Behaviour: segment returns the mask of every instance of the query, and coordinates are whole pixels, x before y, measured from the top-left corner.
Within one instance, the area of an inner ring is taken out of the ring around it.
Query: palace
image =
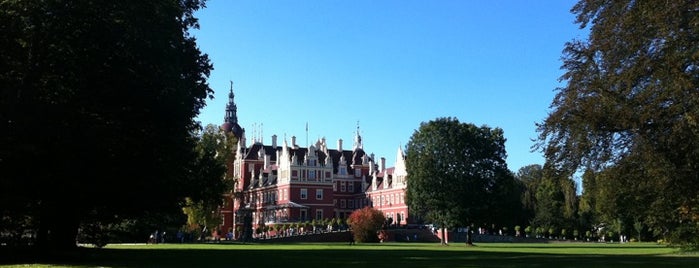
[[[410,220],[409,211],[405,201],[405,195],[407,175],[403,151],[399,148],[397,152],[395,166],[387,169],[384,157],[377,163],[373,154],[368,155],[364,150],[358,126],[352,147],[348,149],[343,148],[343,140],[339,139],[335,148],[331,150],[325,138],[320,139],[306,148],[299,146],[296,142],[296,137],[291,137],[291,144],[285,139],[279,144],[276,134],[272,136],[271,144],[263,144],[261,140],[254,140],[247,145],[244,129],[239,126],[237,119],[237,109],[234,100],[232,84],[222,130],[233,133],[238,139],[238,144],[235,161],[228,163],[228,176],[237,179],[233,191],[225,196],[224,205],[220,211],[223,219],[221,230],[233,230],[236,237],[248,234],[245,230],[251,230],[257,226],[330,219],[335,218],[347,218],[353,210],[367,206],[371,206],[381,211],[396,224],[407,224]]]

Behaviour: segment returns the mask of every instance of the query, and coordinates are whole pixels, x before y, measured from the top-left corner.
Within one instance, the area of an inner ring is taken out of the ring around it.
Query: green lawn
[[[676,249],[644,243],[621,244],[565,243],[541,244],[478,244],[473,248],[460,243],[443,246],[438,244],[414,243],[361,244],[352,246],[342,243],[314,243],[310,244],[205,244],[125,245],[112,245],[102,249],[85,249],[75,252],[58,255],[57,260],[50,263],[15,263],[11,265],[0,265],[0,267],[271,267],[321,267],[330,268],[349,267],[362,268],[385,267],[401,268],[408,267],[591,267],[699,267],[699,255],[679,253]]]

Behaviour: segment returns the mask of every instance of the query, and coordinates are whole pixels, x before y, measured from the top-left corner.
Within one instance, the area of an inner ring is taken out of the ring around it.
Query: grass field
[[[58,255],[55,261],[48,263],[25,263],[15,262],[1,267],[263,267],[322,267],[329,268],[352,267],[358,268],[391,267],[395,268],[418,267],[600,267],[699,267],[699,255],[695,254],[680,253],[675,249],[648,243],[614,244],[580,243],[528,244],[510,244],[484,243],[471,247],[461,244],[453,244],[446,246],[430,243],[406,243],[362,244],[350,246],[344,243],[305,243],[300,244],[188,244],[132,245],[111,245],[102,249],[86,249]]]

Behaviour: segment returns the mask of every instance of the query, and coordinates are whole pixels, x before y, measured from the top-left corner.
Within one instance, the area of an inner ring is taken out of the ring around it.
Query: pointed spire
[[[238,123],[237,114],[237,107],[234,100],[235,94],[234,96],[233,89],[233,81],[230,81],[229,101],[226,107],[226,111],[224,119],[225,122],[233,124],[237,124]]]
[[[238,123],[237,112],[237,107],[235,103],[233,89],[233,81],[230,81],[229,101],[226,107],[224,119],[224,124],[223,122],[222,129],[226,132],[231,132],[239,139],[243,138],[244,131]]]
[[[357,149],[363,149],[362,139],[360,134],[359,121],[357,121],[357,129],[355,134],[354,147],[355,151]]]

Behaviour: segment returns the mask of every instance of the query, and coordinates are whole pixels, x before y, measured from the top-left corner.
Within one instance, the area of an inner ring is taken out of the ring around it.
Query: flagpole
[[[308,122],[306,122],[306,130],[305,128],[306,132],[306,145],[307,149],[309,147],[308,138]]]

